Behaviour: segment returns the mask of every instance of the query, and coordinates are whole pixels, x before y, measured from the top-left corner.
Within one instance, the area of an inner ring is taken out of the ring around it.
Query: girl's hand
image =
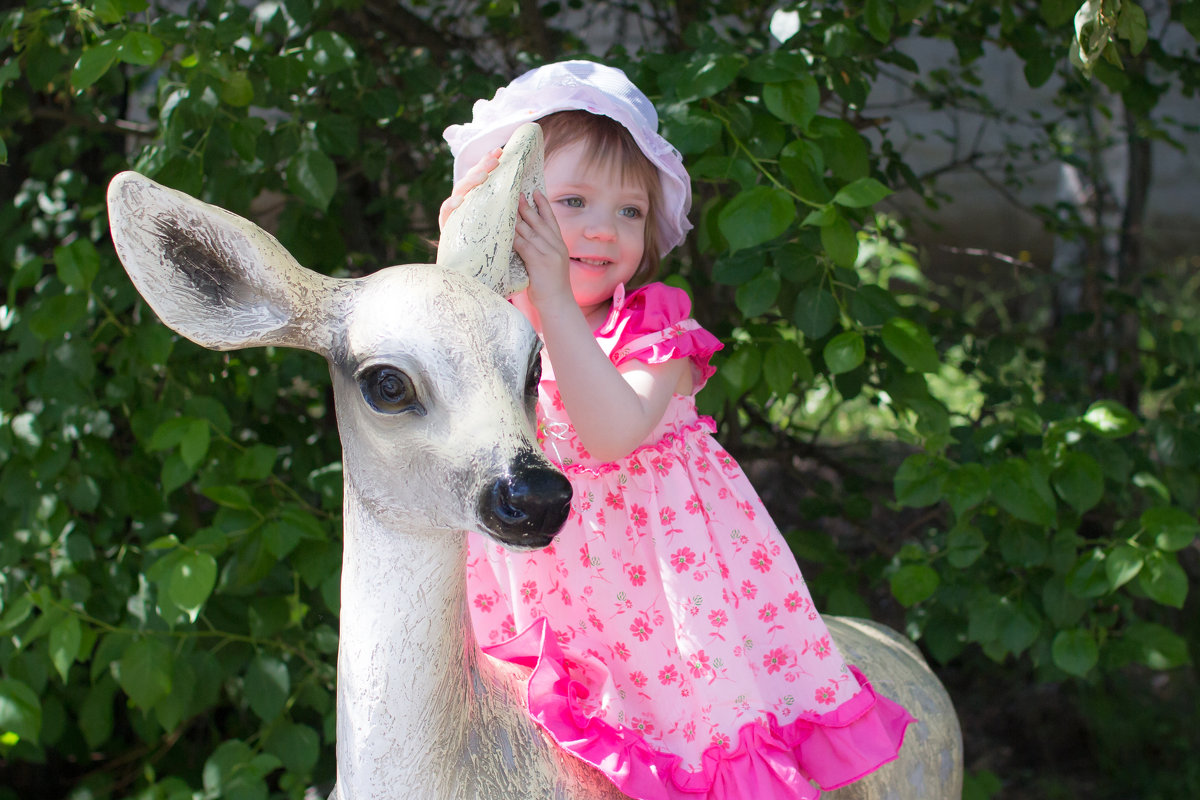
[[[438,218],[439,230],[444,229],[446,223],[452,212],[462,204],[469,191],[483,183],[488,175],[495,169],[498,164],[502,148],[495,148],[487,154],[465,174],[461,180],[453,186],[451,195],[441,204]]]
[[[529,276],[528,300],[539,311],[559,303],[574,303],[570,282],[569,254],[548,199],[542,191],[534,192],[534,204],[530,205],[523,195],[520,196],[513,248],[524,262]]]

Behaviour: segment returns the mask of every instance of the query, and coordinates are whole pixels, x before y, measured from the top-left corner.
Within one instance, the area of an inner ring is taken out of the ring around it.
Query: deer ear
[[[333,334],[327,321],[340,282],[301,267],[275,238],[248,220],[161,185],[134,172],[122,172],[110,182],[107,198],[111,235],[118,255],[134,285],[166,325],[196,343],[219,351],[266,345],[297,347],[328,355],[333,348]]]
[[[512,248],[518,211],[518,198],[523,194],[530,203],[536,190],[544,191],[543,160],[543,139],[541,129],[536,123],[528,123],[515,130],[504,148],[497,167],[489,174],[484,182],[470,191],[461,206],[452,213],[447,221],[439,244],[436,262],[441,267],[475,277],[506,298],[527,287],[528,279],[524,264]]]

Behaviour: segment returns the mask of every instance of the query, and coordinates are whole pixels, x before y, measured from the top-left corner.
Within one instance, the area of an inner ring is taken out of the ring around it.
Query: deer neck
[[[466,536],[464,532],[387,530],[346,488],[337,697],[337,754],[339,795],[347,800],[372,800],[402,796],[434,798],[453,795],[444,782],[458,780],[480,706],[472,700],[480,679],[480,653],[467,615],[465,578]]]

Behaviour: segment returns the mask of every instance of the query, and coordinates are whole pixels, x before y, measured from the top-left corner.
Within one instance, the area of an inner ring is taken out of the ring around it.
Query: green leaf
[[[1104,560],[1105,572],[1110,588],[1116,590],[1134,578],[1141,571],[1144,561],[1142,552],[1137,548],[1131,545],[1123,543],[1116,546],[1109,552]]]
[[[866,0],[865,15],[868,30],[872,37],[878,41],[885,44],[891,40],[891,27],[895,17],[894,0]]]
[[[108,741],[112,734],[114,725],[113,702],[117,690],[117,686],[109,675],[104,675],[94,685],[89,688],[79,708],[79,727],[88,746],[95,750]]]
[[[279,512],[279,519],[288,525],[301,531],[301,538],[318,541],[323,541],[329,538],[329,530],[308,510],[299,506],[283,505]]]
[[[763,86],[763,101],[768,110],[777,117],[802,129],[806,128],[818,109],[820,101],[820,92],[815,78],[805,73],[796,79],[780,83],[768,83]]]
[[[42,341],[53,341],[60,340],[78,324],[87,315],[88,297],[81,293],[55,295],[50,297],[29,316],[29,330]]]
[[[169,599],[188,614],[194,623],[201,608],[209,597],[216,583],[217,571],[217,563],[212,555],[202,552],[187,552],[173,564],[167,585]]]
[[[1191,2],[1184,3],[1180,11],[1180,20],[1181,22],[1194,39],[1200,40],[1200,3],[1195,0],[1191,0]]]
[[[795,207],[790,196],[784,191],[774,187],[756,186],[740,192],[718,215],[718,227],[734,252],[769,241],[782,234],[796,218]]]
[[[0,635],[8,634],[28,619],[35,607],[34,598],[29,594],[23,593],[18,595],[15,599],[3,606],[3,613],[0,617]]]
[[[812,379],[813,375],[812,367],[806,354],[795,342],[781,341],[771,345],[764,359],[763,366],[763,374],[769,387],[776,396],[781,397],[797,392],[797,386],[806,383]]]
[[[1130,51],[1135,57],[1143,50],[1147,42],[1148,36],[1148,23],[1145,11],[1136,3],[1126,0],[1121,6],[1117,23],[1117,32],[1119,36],[1129,42]]]
[[[967,605],[968,626],[967,635],[969,640],[985,645],[996,640],[999,636],[1004,617],[1003,599],[981,587],[977,587],[972,593]]]
[[[197,422],[202,422],[189,417],[172,417],[158,424],[151,435],[150,440],[146,447],[148,451],[152,452],[174,448],[181,442]]]
[[[1059,627],[1066,627],[1076,624],[1083,616],[1089,608],[1089,604],[1087,600],[1080,598],[1068,589],[1066,582],[1063,578],[1057,575],[1049,576],[1041,591],[1043,609],[1052,622]]]
[[[351,67],[354,63],[357,57],[354,49],[347,40],[337,33],[321,29],[309,37],[305,44],[305,57],[312,70],[320,75],[329,75]]]
[[[195,473],[195,468],[186,464],[178,453],[171,453],[164,462],[160,474],[160,481],[164,496],[169,495],[173,492],[187,483]]]
[[[155,718],[164,730],[171,731],[175,730],[188,714],[192,699],[189,692],[173,691],[157,703],[154,710]],[[174,670],[174,683],[178,686],[185,686],[194,687],[196,683],[196,673],[187,661],[180,660],[175,663]]]
[[[1029,568],[1043,565],[1048,555],[1048,542],[1044,531],[1017,524],[1010,524],[1001,529],[998,539],[999,549],[1005,563],[1016,567]]]
[[[1148,535],[1154,539],[1155,544],[1159,549],[1170,552],[1181,550],[1192,544],[1200,530],[1200,524],[1195,517],[1182,509],[1171,506],[1159,506],[1148,509],[1141,514],[1140,523]]]
[[[897,0],[897,9],[900,21],[905,24],[923,17],[931,11],[935,3],[934,0]]]
[[[839,214],[830,223],[820,228],[820,236],[823,249],[834,264],[845,269],[853,269],[856,263],[858,254],[858,238],[850,222]]]
[[[125,12],[119,0],[96,0],[93,4],[93,8],[100,20],[104,23],[110,25],[119,22],[122,18]]]
[[[1101,400],[1092,404],[1081,418],[1092,430],[1103,437],[1113,439],[1127,436],[1137,431],[1141,426],[1136,416],[1118,402],[1111,400]]]
[[[662,116],[663,134],[682,154],[702,153],[719,142],[723,127],[718,119],[702,109],[684,104],[675,104],[664,109]]]
[[[303,537],[303,531],[283,521],[270,521],[263,526],[262,535],[268,550],[277,558],[283,559],[295,548]]]
[[[1105,553],[1099,548],[1094,548],[1089,552],[1081,555],[1066,577],[1066,586],[1074,596],[1083,599],[1088,599],[1102,596],[1108,593],[1112,588],[1107,572]]]
[[[844,207],[859,208],[871,206],[889,195],[893,192],[874,178],[862,177],[841,188],[833,198],[833,202]]]
[[[986,467],[976,462],[968,462],[949,472],[946,477],[943,491],[957,519],[963,519],[968,511],[986,501],[990,493],[990,478]]]
[[[332,160],[320,150],[307,149],[301,151],[290,160],[287,169],[287,181],[289,189],[310,205],[322,211],[327,209],[337,189],[337,170]]]
[[[79,655],[82,638],[82,628],[78,617],[68,613],[52,627],[49,636],[49,644],[51,660],[56,670],[59,674],[64,684],[68,683],[68,674],[71,667]]]
[[[1083,513],[1097,505],[1104,495],[1104,475],[1102,469],[1092,456],[1079,452],[1070,452],[1065,455],[1060,465],[1056,467],[1051,476],[1051,481],[1058,494],[1079,513]]]
[[[252,508],[252,502],[249,494],[246,490],[239,486],[225,485],[227,486],[211,486],[203,489],[203,494],[210,499],[222,506],[238,510],[246,510]]]
[[[779,162],[780,169],[800,197],[812,203],[823,204],[830,202],[831,196],[823,178],[825,171],[824,155],[820,147],[814,142],[802,138],[787,144],[780,153]]]
[[[81,292],[86,292],[90,287],[100,268],[99,254],[93,243],[85,238],[78,238],[69,244],[55,248],[54,259],[59,279],[65,284]]]
[[[947,559],[952,566],[959,569],[965,569],[977,561],[987,549],[987,541],[979,529],[971,525],[960,525],[950,531],[947,540]]]
[[[724,253],[718,257],[713,266],[713,279],[718,282],[727,285],[737,286],[747,282],[760,274],[767,266],[763,253],[758,251],[752,252],[743,251],[739,253]]]
[[[210,444],[211,434],[210,425],[207,420],[199,419],[191,419],[179,442],[179,448],[180,455],[186,465],[193,469],[199,465],[207,453]]]
[[[809,126],[810,133],[816,136],[824,154],[826,165],[832,170],[834,177],[843,182],[850,182],[868,175],[870,167],[870,158],[868,146],[862,135],[848,121],[817,115]]]
[[[221,743],[205,763],[201,773],[206,797],[218,797],[224,800],[268,800],[269,790],[264,777],[280,763],[274,756],[255,756],[254,751],[242,741],[236,739]]]
[[[898,468],[893,480],[893,487],[897,502],[902,506],[918,507],[929,506],[939,501],[942,496],[942,485],[945,475],[944,467],[941,461],[926,453],[920,452],[909,456]]]
[[[117,58],[118,45],[115,41],[106,43],[84,50],[73,68],[70,80],[72,87],[78,91],[88,88],[101,78],[110,68]]]
[[[1024,61],[1023,71],[1026,81],[1030,88],[1038,88],[1044,85],[1053,75],[1058,61],[1051,52],[1041,49],[1037,49],[1020,54]]]
[[[238,107],[250,106],[254,99],[254,90],[253,85],[245,72],[239,71],[233,73],[223,81],[219,95],[221,100],[229,106]]]
[[[239,455],[235,464],[235,475],[240,480],[248,480],[253,481],[266,479],[271,473],[277,458],[277,448],[261,444],[257,444],[250,447]]]
[[[914,321],[901,317],[896,317],[889,320],[882,329],[881,337],[885,347],[903,363],[915,372],[926,373],[937,372],[940,367],[940,361],[932,338],[925,327]]]
[[[246,698],[252,710],[265,722],[271,722],[282,712],[290,693],[290,678],[286,664],[274,657],[260,655],[255,657],[247,669],[245,677],[245,690]]]
[[[992,485],[992,496],[1000,507],[1019,519],[1043,526],[1054,525],[1056,518],[1056,510],[1052,500],[1047,500],[1045,496],[1049,491],[1048,487],[1042,487],[1038,478],[1027,461],[1020,458],[1010,458],[991,467]]]
[[[234,121],[230,131],[231,143],[237,155],[244,161],[253,161],[256,156],[259,138],[265,126],[265,122],[258,118],[247,118]]]
[[[935,570],[927,564],[904,564],[892,576],[890,580],[890,587],[893,595],[903,606],[910,607],[931,597],[937,589],[940,583],[940,578]]]
[[[1138,577],[1139,585],[1151,599],[1161,604],[1177,608],[1182,608],[1188,592],[1188,577],[1173,553],[1153,552],[1146,556],[1144,566]]]
[[[830,292],[819,286],[812,286],[800,291],[795,302],[792,318],[795,325],[808,339],[821,339],[832,329],[840,314],[840,310],[836,300]]]
[[[1040,7],[1041,16],[1049,26],[1057,28],[1071,21],[1080,5],[1079,0],[1041,0]]]
[[[902,315],[902,309],[888,290],[874,284],[865,284],[860,286],[849,296],[849,311],[852,317],[864,326],[873,328],[884,324],[891,318]]]
[[[859,366],[865,359],[865,345],[862,335],[856,331],[845,331],[828,341],[823,350],[823,355],[826,366],[830,374],[835,375],[849,372]]]
[[[308,726],[294,723],[285,723],[273,729],[264,742],[264,750],[277,757],[288,771],[306,776],[316,765],[320,752],[320,741],[317,732]]]
[[[172,652],[161,640],[147,637],[135,641],[129,645],[120,659],[113,663],[114,677],[135,706],[148,711],[172,690]]]
[[[736,349],[722,362],[717,374],[728,384],[735,394],[739,395],[751,391],[757,383],[761,374],[763,356],[759,348],[743,346]]]
[[[1017,656],[1032,646],[1041,630],[1042,622],[1037,613],[1024,604],[1017,604],[1004,597],[1001,606],[1002,620],[1000,624],[999,641],[1009,651]]]
[[[1125,632],[1126,637],[1140,648],[1139,660],[1148,667],[1157,670],[1168,670],[1191,663],[1191,659],[1187,640],[1183,637],[1160,624],[1138,621],[1128,626]]]
[[[728,54],[700,53],[691,58],[678,76],[675,88],[681,101],[690,101],[712,96],[729,86],[736,78],[745,62],[742,57]]]
[[[1055,665],[1066,673],[1079,677],[1085,676],[1098,662],[1099,649],[1092,631],[1080,628],[1060,631],[1055,637],[1052,644],[1052,658]]]
[[[184,405],[184,413],[188,416],[208,421],[214,429],[228,436],[232,429],[232,422],[222,400],[210,395],[195,395],[187,399]]]
[[[775,271],[765,270],[753,279],[738,287],[735,296],[736,305],[745,318],[755,317],[765,313],[773,307],[778,297],[781,286],[780,278]]]
[[[163,54],[165,47],[159,38],[148,33],[140,31],[130,31],[121,39],[118,49],[118,57],[125,63],[143,66],[150,66],[156,64]]]
[[[36,744],[40,735],[42,726],[42,709],[37,694],[22,682],[12,679],[0,679],[0,735],[12,734],[20,740]]]
[[[1001,796],[1004,784],[1000,777],[988,769],[966,771],[963,778],[962,800],[988,800]]]

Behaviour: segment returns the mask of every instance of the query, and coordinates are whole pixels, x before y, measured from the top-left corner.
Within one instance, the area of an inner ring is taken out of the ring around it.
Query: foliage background
[[[1200,2],[819,0],[772,7],[736,0],[637,3],[521,0],[297,0],[150,5],[146,0],[26,0],[0,13],[0,257],[5,288],[0,323],[0,798],[295,798],[332,780],[341,475],[325,367],[312,355],[267,349],[216,355],[173,336],[138,299],[108,243],[103,191],[110,176],[129,167],[263,223],[306,265],[330,274],[361,275],[392,263],[430,261],[437,206],[450,190],[443,127],[469,118],[470,104],[534,63],[570,55],[598,56],[626,69],[659,105],[665,134],[683,151],[696,186],[695,233],[664,267],[669,279],[693,292],[697,316],[726,342],[718,376],[701,397],[727,445],[752,471],[827,611],[885,618],[917,639],[955,696],[967,738],[968,797],[1178,797],[1199,795],[1196,682],[1200,401],[1196,252],[1156,253],[1145,225],[1153,151],[1184,147],[1198,123],[1162,111],[1166,93],[1196,97]],[[1018,252],[981,253],[965,273],[952,271],[909,233],[913,222],[947,203],[939,170],[919,174],[898,145],[902,126],[869,110],[872,91],[884,77],[904,83],[915,108],[966,110],[1015,135],[957,162],[1018,193],[1029,163],[1076,168],[1092,191],[1085,202],[1031,206],[1074,259],[1052,267]],[[982,87],[987,52],[1015,53],[1028,85],[1047,89],[1054,101],[1032,114],[998,106]],[[949,42],[955,57],[934,69],[918,63],[906,42]],[[1111,174],[1100,156],[1117,148],[1129,169]],[[767,33],[773,20],[798,28],[782,44]]]

